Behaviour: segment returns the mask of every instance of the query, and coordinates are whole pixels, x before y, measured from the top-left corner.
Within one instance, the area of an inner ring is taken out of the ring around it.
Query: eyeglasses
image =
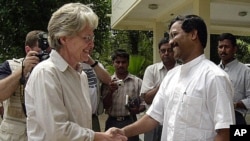
[[[91,40],[93,43],[95,36],[93,35],[94,36],[87,35],[89,36],[83,36],[85,37],[78,36],[85,41],[87,43],[89,43]]]
[[[173,52],[173,48],[168,48],[166,49],[160,49],[160,51],[163,55],[167,50],[168,53],[172,53]]]

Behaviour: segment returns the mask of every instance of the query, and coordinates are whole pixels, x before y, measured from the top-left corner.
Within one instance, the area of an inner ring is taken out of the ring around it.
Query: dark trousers
[[[136,116],[131,117],[133,116],[117,117],[113,117],[109,116],[107,120],[106,119],[105,131],[112,127],[122,128],[128,125],[134,123],[132,122],[136,121]],[[130,138],[129,136],[128,141],[139,141],[139,135],[131,137]]]
[[[92,129],[96,132],[100,132],[101,131],[100,126],[99,119],[97,115],[93,114],[92,117]]]
[[[157,127],[152,130],[148,132],[144,133],[144,141],[161,141],[161,137],[162,131],[163,126],[162,125],[158,125]]]
[[[246,125],[247,124],[245,118],[240,112],[236,111],[235,112],[236,125]]]

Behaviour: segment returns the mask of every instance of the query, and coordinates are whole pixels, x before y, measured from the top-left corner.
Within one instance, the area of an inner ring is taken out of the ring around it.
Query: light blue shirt
[[[225,67],[221,62],[219,65],[229,76],[230,80],[231,80],[234,87],[234,93],[233,102],[235,102],[242,101],[248,110],[249,108],[250,110],[250,70],[247,66],[240,62],[236,59],[233,60],[233,61],[225,65]],[[244,114],[246,113],[246,110],[237,108],[236,110]]]

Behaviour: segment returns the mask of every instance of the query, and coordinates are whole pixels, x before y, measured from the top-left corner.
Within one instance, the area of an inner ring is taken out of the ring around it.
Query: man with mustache
[[[161,140],[162,141],[229,141],[229,126],[235,123],[232,98],[233,94],[233,88],[231,83],[227,74],[212,62],[205,57],[204,52],[207,41],[207,29],[205,23],[201,17],[194,15],[187,15],[185,16],[178,16],[170,22],[169,30],[170,38],[169,42],[173,48],[175,58],[183,62],[183,64],[175,67],[168,72],[163,80],[157,93],[150,107],[144,116],[134,123],[121,129],[113,128],[112,131],[116,131],[123,132],[127,137],[146,132],[152,130],[160,124],[163,125]]]
[[[141,94],[144,99],[147,106],[148,107],[151,105],[154,98],[156,94],[163,79],[169,70],[170,70],[177,65],[176,61],[174,58],[174,54],[173,49],[169,43],[169,38],[168,33],[165,33],[164,38],[162,38],[158,45],[159,53],[161,60],[162,61],[151,65],[146,68],[143,79],[141,91]],[[162,127],[160,124],[158,127],[151,131],[144,134],[144,141],[160,141],[161,139],[161,135]]]
[[[105,130],[107,130],[112,127],[116,127],[121,128],[134,122],[137,120],[136,114],[140,113],[144,110],[144,106],[139,103],[135,106],[128,106],[129,98],[137,98],[139,97],[142,81],[140,78],[134,75],[130,74],[128,70],[130,57],[129,55],[125,50],[121,49],[117,49],[112,53],[111,57],[112,61],[115,71],[113,75],[111,77],[112,81],[109,85],[103,84],[102,87],[102,94],[104,98],[103,102],[107,114],[109,115],[106,121],[105,126]],[[139,136],[133,136],[128,138],[128,141],[139,141]]]
[[[235,112],[236,124],[246,124],[246,121],[244,116],[247,112],[247,111],[250,107],[250,69],[245,65],[237,60],[235,56],[236,53],[238,48],[236,42],[236,38],[233,34],[229,33],[222,33],[218,38],[218,54],[221,59],[219,66],[221,68],[226,72],[227,72],[234,87],[234,95],[233,99]]]

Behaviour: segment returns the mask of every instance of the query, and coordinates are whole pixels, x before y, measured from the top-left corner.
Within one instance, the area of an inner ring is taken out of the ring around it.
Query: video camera
[[[47,33],[43,32],[41,32],[40,34],[39,32],[38,38],[39,36],[38,43],[38,47],[41,48],[42,51],[37,54],[38,59],[39,57],[40,62],[49,58],[49,53],[51,52],[47,52],[48,47],[49,49],[48,37]]]

